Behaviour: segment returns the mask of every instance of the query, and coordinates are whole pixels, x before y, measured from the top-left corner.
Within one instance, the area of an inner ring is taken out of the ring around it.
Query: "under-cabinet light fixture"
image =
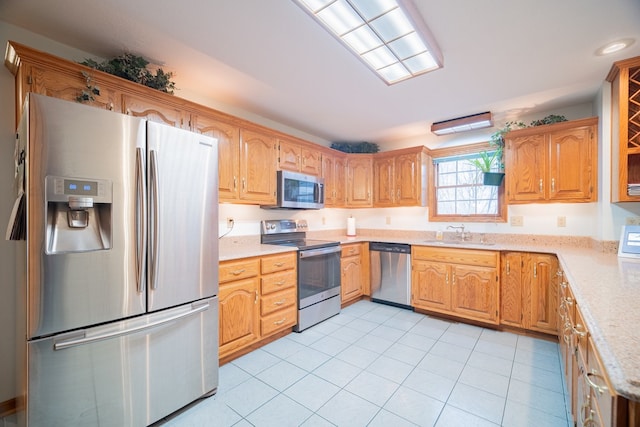
[[[443,64],[442,55],[434,38],[414,4],[409,0],[293,0],[352,52],[389,85],[441,68]]]
[[[431,132],[439,136],[444,135],[468,131],[490,127],[493,125],[491,112],[484,112],[476,114],[443,121],[433,123],[431,126]]]

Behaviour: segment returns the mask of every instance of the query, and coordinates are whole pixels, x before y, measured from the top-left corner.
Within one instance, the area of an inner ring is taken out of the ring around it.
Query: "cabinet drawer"
[[[591,394],[596,403],[597,411],[601,417],[604,426],[611,425],[613,420],[614,409],[616,398],[599,357],[592,340],[589,336],[588,343],[588,350],[586,376],[585,381],[587,385],[591,390]]]
[[[243,260],[223,262],[219,264],[219,279],[220,283],[256,276],[259,274],[259,259],[243,259]]]
[[[293,306],[297,307],[296,302],[296,289],[294,288],[269,295],[261,297],[261,315],[264,316],[272,313],[279,310]]]
[[[283,272],[270,274],[270,275],[261,277],[261,294],[265,295],[268,294],[290,288],[295,288],[297,283],[295,270],[290,270]]]
[[[280,311],[274,313],[261,319],[261,332],[263,337],[281,330],[292,327],[297,323],[297,309],[295,305],[290,308]]]
[[[266,274],[274,272],[292,269],[295,269],[296,263],[296,253],[288,253],[286,254],[273,256],[263,257],[261,260],[261,273]]]
[[[346,257],[360,255],[361,251],[361,245],[359,244],[353,244],[351,245],[343,245],[341,249],[341,257]]]
[[[493,267],[497,267],[498,264],[499,252],[491,251],[468,249],[464,249],[418,246],[412,246],[412,255],[413,259],[418,259],[430,261],[453,263],[460,264]]]

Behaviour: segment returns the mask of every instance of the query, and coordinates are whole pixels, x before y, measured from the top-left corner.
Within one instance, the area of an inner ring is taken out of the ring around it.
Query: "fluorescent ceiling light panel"
[[[431,132],[439,136],[455,133],[463,132],[490,127],[493,125],[492,120],[492,116],[490,112],[486,112],[433,123],[431,127]]]
[[[443,61],[438,46],[415,6],[410,0],[293,0],[298,4],[328,31],[355,54],[389,85],[411,78],[442,67]]]

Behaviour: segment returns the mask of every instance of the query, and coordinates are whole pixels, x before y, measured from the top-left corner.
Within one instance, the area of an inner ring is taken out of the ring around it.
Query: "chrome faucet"
[[[447,229],[454,229],[456,232],[456,237],[459,233],[460,235],[460,240],[463,241],[469,240],[471,236],[470,232],[465,233],[465,227],[463,223],[462,225],[458,226],[448,226]]]

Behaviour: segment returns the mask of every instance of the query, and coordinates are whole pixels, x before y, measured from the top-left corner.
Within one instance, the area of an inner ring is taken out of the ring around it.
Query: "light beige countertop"
[[[219,239],[219,261],[227,261],[236,259],[260,256],[264,256],[273,254],[297,251],[297,248],[284,246],[260,244],[260,236],[242,236],[240,237],[231,237]]]
[[[357,237],[348,237],[339,231],[334,233],[320,232],[307,232],[309,237],[330,240],[336,240],[342,243],[378,241],[442,247],[479,249],[497,251],[518,251],[556,254],[582,313],[586,324],[607,371],[610,380],[617,393],[631,400],[640,401],[640,260],[619,258],[616,252],[617,242],[595,242],[591,238],[488,234],[483,237],[488,244],[479,243],[479,234],[474,234],[471,242],[454,241],[455,235],[446,232],[443,241],[435,241],[435,232],[360,230]],[[293,248],[259,244],[259,237],[248,236],[240,238],[223,238],[220,242],[220,261],[224,260],[291,251]]]

